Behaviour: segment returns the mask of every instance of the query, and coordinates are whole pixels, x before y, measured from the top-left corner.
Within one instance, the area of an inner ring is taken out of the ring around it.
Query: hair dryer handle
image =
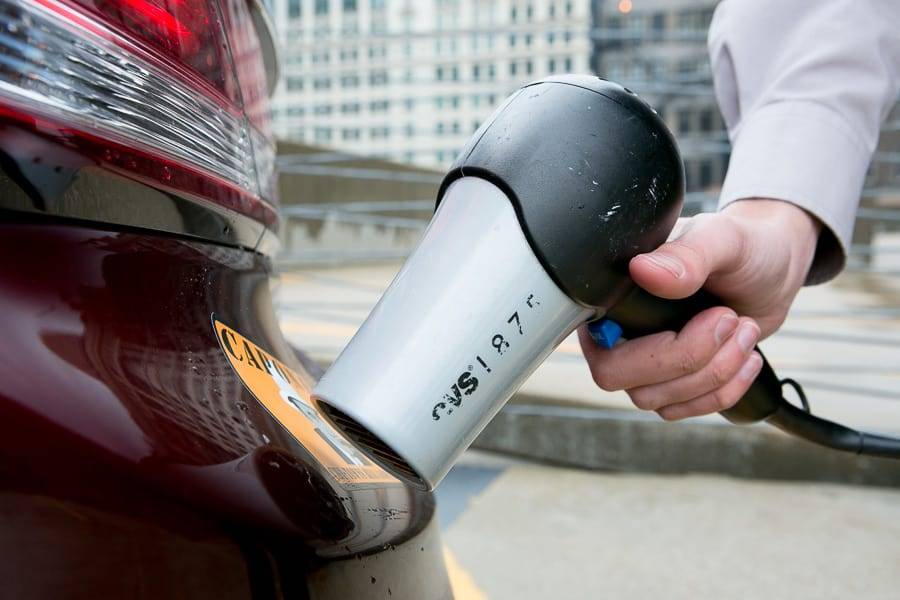
[[[702,289],[688,298],[677,300],[668,300],[657,297],[636,286],[633,290],[605,316],[621,326],[625,338],[633,338],[669,330],[680,331],[691,318],[706,309],[724,304],[713,295]],[[750,423],[764,420],[773,414],[782,403],[781,383],[762,353],[763,365],[754,382],[738,403],[731,408],[720,413],[733,423]]]

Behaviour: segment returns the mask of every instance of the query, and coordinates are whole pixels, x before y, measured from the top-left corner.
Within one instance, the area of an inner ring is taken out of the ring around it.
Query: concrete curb
[[[710,473],[746,478],[811,481],[880,486],[900,486],[900,461],[871,457],[862,457],[830,450],[789,436],[769,426],[734,426],[726,422],[666,423],[651,415],[635,411],[524,403],[507,404],[476,440],[473,447],[520,456],[561,465],[598,470],[665,474]]]

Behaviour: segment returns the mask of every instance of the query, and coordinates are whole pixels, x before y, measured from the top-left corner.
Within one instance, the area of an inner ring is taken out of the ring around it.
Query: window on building
[[[355,75],[345,75],[341,77],[341,87],[346,88],[355,88],[359,86],[360,81],[359,76]]]
[[[564,62],[564,71],[570,74],[573,70],[573,61],[572,57],[565,57]]]
[[[291,106],[287,108],[286,113],[288,117],[300,117],[304,116],[305,111],[303,106]]]
[[[438,66],[435,70],[435,76],[438,81],[443,81],[444,79],[444,69],[442,66]]]
[[[316,15],[324,15],[328,14],[329,4],[329,0],[314,0],[314,11]]]
[[[348,114],[355,114],[360,112],[360,105],[357,101],[353,103],[343,103],[341,106],[341,113]]]
[[[288,17],[291,19],[299,19],[301,16],[301,6],[302,8],[301,0],[288,0]]]
[[[511,76],[516,76],[517,74],[517,64],[514,60],[509,63],[509,72]]]
[[[386,0],[371,0],[370,5],[371,9],[375,10],[380,11],[385,9]]]
[[[332,113],[332,105],[322,104],[324,105],[319,105],[315,106],[313,112],[317,115],[328,115]]]
[[[344,12],[357,12],[357,0],[343,0],[343,8]]]
[[[566,2],[565,7],[565,11],[567,16],[571,16],[573,13],[573,2],[570,0]]]
[[[699,127],[701,132],[711,132],[713,129],[713,113],[711,109],[705,109],[700,114],[700,122]]]
[[[287,89],[290,91],[296,91],[303,90],[304,86],[304,81],[303,77],[299,76],[288,76],[286,80]]]
[[[406,98],[404,101],[405,108],[407,111],[411,111],[414,109],[415,105],[415,99],[411,98]]]
[[[699,174],[699,184],[700,188],[708,188],[712,183],[712,166],[711,162],[707,160],[700,161]]]
[[[688,160],[684,160],[685,187],[686,191],[694,191],[696,188],[696,184],[695,165],[694,161]]]
[[[496,78],[496,68],[494,64],[493,63],[489,65],[488,66],[488,79],[493,82]]]
[[[511,47],[515,47],[517,39],[515,34],[510,34],[509,37],[509,46]]]
[[[461,101],[460,96],[452,96],[449,98],[451,107],[455,109],[459,109]]]
[[[528,4],[526,8],[526,16],[527,20],[531,21],[533,17],[534,12],[534,8],[532,4]]]
[[[360,130],[357,128],[346,128],[342,130],[342,140],[360,140]]]
[[[331,128],[321,127],[316,127],[314,131],[314,138],[316,142],[330,142],[332,138],[332,132]]]
[[[555,34],[552,32],[548,32],[546,35],[547,42],[550,46],[554,43],[555,39]]]
[[[454,133],[460,133],[461,131],[461,127],[459,122],[457,121],[453,121],[451,129],[453,134]]]
[[[556,73],[556,60],[555,58],[552,58],[548,59],[548,71],[551,75]]]
[[[385,86],[388,82],[388,75],[386,71],[372,71],[369,76],[369,82],[371,86]]]
[[[525,70],[526,74],[531,75],[533,74],[533,61],[530,59],[525,62]]]
[[[451,77],[450,77],[452,81],[458,81],[459,79],[459,70],[458,66],[453,66],[450,73]]]
[[[472,122],[472,131],[473,133],[477,131],[480,126],[480,122],[477,120],[476,120]]]
[[[406,137],[414,137],[415,133],[415,127],[413,123],[408,123],[405,127],[405,133]]]
[[[691,128],[691,115],[689,110],[685,109],[682,109],[677,112],[678,126],[678,132],[683,134],[690,132]]]
[[[533,37],[532,34],[526,34],[525,37],[525,43],[526,47],[530,47],[531,46],[533,41]]]
[[[435,132],[438,134],[443,134],[445,130],[445,127],[443,122],[438,122],[436,125]]]
[[[687,75],[695,73],[698,69],[697,61],[690,59],[687,59],[678,61],[677,69],[679,74]]]

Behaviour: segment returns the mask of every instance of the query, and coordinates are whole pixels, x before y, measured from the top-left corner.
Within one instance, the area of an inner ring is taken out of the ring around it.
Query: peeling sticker
[[[213,314],[212,321],[220,347],[244,385],[272,416],[340,483],[345,485],[379,483],[400,483],[397,479],[371,461],[324,418],[319,412],[309,394],[309,386],[305,384],[299,375],[269,353],[235,330],[222,323]]]

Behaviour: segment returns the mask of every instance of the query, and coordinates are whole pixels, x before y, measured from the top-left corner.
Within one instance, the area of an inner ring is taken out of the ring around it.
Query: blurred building
[[[595,0],[592,4],[592,43],[591,68],[604,77],[623,84],[641,95],[660,113],[677,137],[685,162],[688,191],[694,191],[719,187],[724,177],[729,153],[727,134],[715,100],[706,42],[708,29],[717,0]]]
[[[428,167],[446,168],[484,118],[510,93],[524,83],[553,73],[590,72],[591,0],[270,0],[282,50],[282,80],[273,101],[273,124],[278,137]]]

